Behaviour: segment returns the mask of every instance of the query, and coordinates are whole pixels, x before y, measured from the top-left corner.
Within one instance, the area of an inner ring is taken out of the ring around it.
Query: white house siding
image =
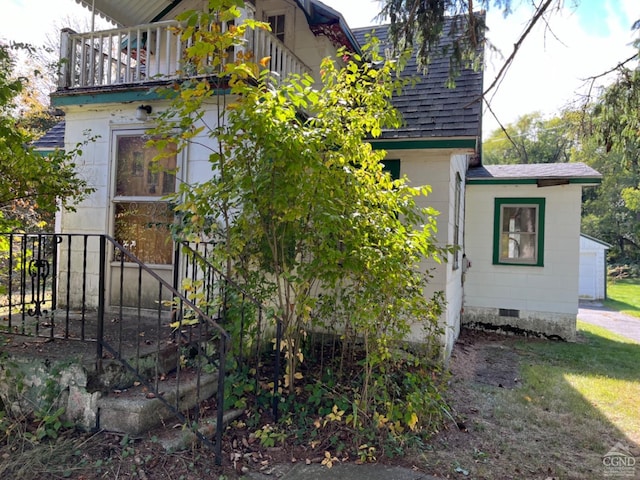
[[[600,300],[606,298],[606,251],[610,246],[587,236],[580,235],[579,296],[581,299],[596,300]]]
[[[459,238],[458,265],[454,261],[454,254],[448,254],[448,261],[445,266],[447,274],[445,296],[447,300],[446,315],[446,323],[447,327],[444,334],[445,338],[446,358],[448,358],[455,342],[459,336],[461,323],[461,314],[463,307],[462,262],[462,256],[465,252],[463,247],[465,235],[464,223],[465,211],[465,175],[468,163],[468,156],[464,154],[455,154],[451,156],[449,191],[449,212],[447,224],[448,236],[447,244],[455,244],[454,234],[455,230],[455,215],[456,175],[461,176],[461,189],[459,227]]]
[[[111,199],[113,188],[113,176],[114,154],[112,150],[114,134],[121,131],[143,131],[153,126],[152,117],[167,106],[166,102],[150,102],[153,106],[153,112],[148,122],[141,122],[135,119],[136,109],[141,102],[125,104],[104,104],[67,107],[66,122],[65,143],[68,149],[83,141],[85,131],[98,138],[83,149],[83,155],[77,159],[80,174],[96,190],[87,199],[77,206],[75,212],[62,212],[60,216],[60,233],[87,234],[113,234]],[[211,145],[204,133],[184,153],[182,158],[178,158],[179,172],[177,176],[179,182],[185,180],[189,182],[203,181],[211,177],[212,171],[209,162],[210,149],[198,144],[206,141]],[[92,239],[89,243],[88,283],[97,285],[99,268],[98,260],[99,245],[97,239]],[[171,266],[159,266],[154,270],[170,283],[173,276]],[[80,285],[71,284],[71,304],[79,304],[82,290]],[[204,118],[209,126],[215,126],[217,121],[214,104]],[[80,243],[77,249],[73,249],[72,264],[82,266]],[[113,279],[113,285],[110,289],[111,296],[118,295],[116,274],[107,279],[107,286]],[[94,297],[87,301],[88,307],[96,307],[98,299]],[[137,275],[137,268],[135,272],[125,271],[125,282],[130,274]],[[67,264],[64,251],[61,266]],[[157,299],[149,297],[149,304]],[[61,276],[65,278],[66,272],[62,271]],[[67,292],[60,292],[63,297]],[[72,278],[80,279],[79,275]],[[95,292],[97,288],[89,291]]]
[[[392,150],[387,152],[387,159],[400,159],[402,176],[406,175],[410,180],[410,185],[414,187],[429,185],[432,189],[431,193],[417,202],[421,206],[434,208],[438,211],[436,241],[440,246],[453,245],[454,220],[455,186],[456,172],[462,177],[462,191],[464,192],[464,182],[467,165],[467,153],[441,149],[425,150]],[[432,277],[429,281],[429,286],[425,294],[430,297],[436,292],[441,291],[445,293],[446,303],[440,322],[443,332],[441,340],[444,358],[448,358],[460,330],[460,315],[462,304],[461,269],[453,269],[453,256],[449,255],[443,262],[425,261],[424,268],[429,270]],[[420,323],[415,323],[410,340],[421,341],[424,336]],[[460,237],[461,243],[464,236],[464,216],[461,212]],[[464,213],[464,193],[460,208]]]
[[[335,57],[336,48],[326,36],[322,35],[317,36],[311,32],[304,11],[296,6],[293,2],[282,0],[266,0],[258,3],[256,13],[256,20],[266,21],[269,14],[286,14],[285,26],[286,24],[285,44],[307,67],[311,68],[313,78],[319,81],[321,77],[320,66],[323,59],[329,56]]]
[[[463,323],[478,326],[535,332],[571,340],[575,340],[575,325],[578,308],[578,280],[581,185],[567,185],[538,188],[534,185],[478,185],[468,184],[466,194],[466,252],[473,265],[466,277]],[[545,219],[544,262],[543,267],[527,266],[493,265],[494,198],[541,197],[546,198]],[[518,312],[518,317],[500,315],[500,309],[514,310]]]
[[[163,100],[150,100],[124,103],[93,103],[65,106],[66,120],[65,142],[67,150],[85,139],[83,132],[87,131],[98,140],[83,148],[83,155],[77,161],[80,174],[96,191],[78,206],[75,212],[62,212],[59,217],[59,228],[62,233],[113,234],[111,197],[113,188],[113,170],[114,154],[112,150],[113,133],[121,130],[144,129],[153,127],[153,116],[168,106]],[[316,36],[310,31],[303,10],[283,0],[268,0],[260,3],[255,18],[266,21],[266,13],[287,13],[287,31],[285,43],[313,72],[314,78],[319,78],[321,60],[326,56],[335,54],[336,48],[326,36]],[[188,147],[177,161],[182,166],[177,181],[185,180],[190,183],[204,181],[212,176],[211,167],[208,161],[211,149],[216,147],[209,138],[199,137]],[[136,110],[142,103],[152,105],[153,111],[147,123],[136,120]],[[97,261],[88,266],[88,282],[97,284],[99,268]],[[213,103],[205,118],[209,127],[214,128],[217,123],[216,107]],[[82,290],[79,285],[71,284],[71,303],[80,303]],[[171,281],[171,266],[160,266],[155,269],[166,281]],[[90,258],[98,259],[98,240],[89,244]],[[119,293],[115,287],[118,275],[113,273],[107,283],[115,281],[110,293],[112,297]],[[97,306],[97,296],[88,300],[87,304],[90,308]],[[198,2],[190,2],[189,7],[197,6]],[[78,257],[81,252],[74,252],[73,256]],[[124,272],[127,279],[131,272]],[[61,277],[67,274],[61,270]],[[76,292],[79,298],[72,298]],[[66,291],[59,294],[66,295]]]

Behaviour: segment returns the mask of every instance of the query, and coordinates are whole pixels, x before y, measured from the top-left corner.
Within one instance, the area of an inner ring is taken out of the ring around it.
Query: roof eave
[[[532,177],[522,176],[520,177],[473,177],[467,178],[467,184],[483,184],[487,185],[508,184],[529,184],[536,185],[541,181],[548,181],[550,182],[557,181],[558,185],[565,184],[582,184],[586,186],[595,185],[600,185],[603,177],[591,176],[580,177],[582,176],[564,177],[560,176],[556,177]]]
[[[311,28],[325,26],[329,26],[337,24],[339,29],[344,37],[341,43],[346,46],[350,46],[353,52],[361,53],[360,46],[341,13],[326,5],[316,0],[296,0],[296,2],[305,14],[308,23]]]

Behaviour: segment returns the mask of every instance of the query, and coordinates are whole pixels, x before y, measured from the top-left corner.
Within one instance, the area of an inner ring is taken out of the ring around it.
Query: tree
[[[430,375],[406,381],[398,397],[390,386],[398,347],[415,321],[424,328],[426,344],[435,347],[441,303],[440,297],[426,298],[424,292],[428,278],[421,265],[426,258],[439,260],[444,251],[434,243],[435,210],[417,207],[417,199],[427,194],[429,189],[409,187],[404,179],[392,180],[382,167],[383,152],[373,150],[366,138],[379,136],[383,128],[398,126],[399,116],[390,103],[391,96],[400,86],[394,62],[382,60],[374,46],[364,46],[365,57],[340,51],[343,68],[329,58],[322,63],[321,88],[314,88],[316,80],[307,75],[279,79],[258,65],[269,63],[267,58],[254,63],[241,51],[232,62],[229,52],[242,46],[241,40],[247,28],[269,28],[251,20],[227,30],[198,28],[200,24],[233,22],[238,16],[239,0],[210,0],[208,12],[188,12],[182,19],[188,25],[180,35],[194,40],[187,52],[190,67],[200,73],[199,79],[177,85],[168,92],[174,100],[154,134],[162,138],[154,142],[159,146],[177,142],[180,150],[194,141],[210,146],[211,179],[192,185],[183,184],[175,199],[181,220],[176,233],[181,238],[214,240],[212,259],[249,293],[273,308],[281,322],[286,372],[282,388],[291,395],[297,394],[293,384],[301,380],[302,345],[308,332],[320,328],[340,333],[344,345],[357,339],[364,349],[362,382],[349,401],[361,412],[353,426],[382,417],[399,429],[416,429],[430,421],[425,411],[438,404],[438,399],[425,391],[424,382],[430,383]],[[205,122],[205,105],[218,105],[216,125]],[[229,104],[220,88],[229,86],[232,100]],[[400,378],[409,378],[410,372],[399,372]]]
[[[570,161],[571,153],[578,140],[574,125],[579,112],[568,112],[556,117],[546,119],[538,112],[522,115],[513,124],[507,125],[504,129],[494,131],[483,144],[483,164],[518,164],[541,163],[565,163]]]
[[[608,196],[603,206],[594,201],[595,214],[591,221],[594,226],[602,231],[602,236],[618,248],[613,252],[619,262],[632,261],[637,262],[640,258],[640,163],[638,157],[640,153],[640,69],[631,70],[622,66],[617,80],[602,91],[596,101],[591,105],[585,107],[586,112],[584,124],[585,135],[593,142],[594,162],[600,162],[600,168],[610,175],[611,184],[605,175],[603,190]]]
[[[29,146],[33,137],[23,128],[15,117],[17,99],[27,88],[25,77],[14,78],[12,74],[15,66],[11,55],[12,47],[0,44],[0,232],[4,232],[17,228],[32,227],[40,223],[43,215],[52,215],[59,207],[72,208],[74,203],[80,200],[92,190],[80,176],[72,159],[79,151],[81,144],[69,152],[58,151],[47,157],[42,157]]]
[[[632,70],[623,67],[616,81],[604,90],[591,108],[592,124],[592,132],[607,151],[614,151],[620,154],[627,167],[631,169],[639,168],[640,140],[640,69]]]
[[[379,18],[390,20],[389,36],[396,52],[401,52],[408,48],[414,48],[419,66],[426,70],[432,57],[436,55],[448,56],[450,60],[450,81],[455,80],[461,68],[472,66],[479,69],[487,28],[484,17],[474,12],[474,8],[488,9],[490,5],[502,9],[505,16],[511,12],[511,0],[481,0],[474,2],[474,0],[383,0]],[[559,8],[563,0],[544,0],[536,5],[535,11],[519,40],[515,42],[513,49],[495,79],[485,90],[484,95],[494,88],[507,70],[525,39],[533,28],[555,6]]]
[[[632,173],[625,167],[620,154],[613,152],[607,152],[592,139],[583,141],[583,146],[574,156],[575,161],[583,161],[600,172],[603,176],[602,182],[598,187],[585,189],[583,195],[582,220],[582,232],[609,243],[614,247],[608,252],[608,259],[610,263],[637,263],[640,259],[640,219],[637,212],[625,197],[625,192],[636,187],[640,179],[640,175]]]

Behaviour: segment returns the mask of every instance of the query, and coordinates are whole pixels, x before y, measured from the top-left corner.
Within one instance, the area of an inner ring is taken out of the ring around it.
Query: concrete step
[[[124,433],[133,436],[137,436],[155,427],[174,415],[170,409],[158,398],[142,385],[138,385],[133,387],[112,392],[98,400],[98,427],[106,430]],[[184,371],[178,385],[175,374],[167,376],[158,386],[160,392],[165,400],[180,411],[185,412],[211,397],[217,392],[218,373],[201,374],[199,385],[195,374]]]
[[[138,370],[140,377],[147,378],[154,378],[156,374],[165,375],[175,370],[181,362],[181,358],[186,354],[193,353],[197,350],[197,341],[187,342],[183,340],[179,343],[170,340],[161,346],[149,346],[139,352],[125,352],[125,361]],[[139,379],[118,360],[114,359],[103,360],[101,372],[92,371],[90,381],[92,388],[105,391],[117,389],[122,390],[129,389]],[[202,344],[206,346],[206,340]]]
[[[187,450],[198,443],[198,438],[192,430],[187,428],[180,428],[182,429],[173,431],[166,429],[158,437],[160,444],[164,447],[166,451],[171,452]],[[217,430],[217,420],[214,418],[204,418],[200,420],[198,430],[200,434],[208,438],[213,438]],[[234,420],[244,414],[244,410],[229,410],[224,413],[223,420],[223,426],[227,426]]]
[[[133,356],[125,359],[129,364],[138,369],[140,376],[147,378],[151,378],[156,375],[156,367],[158,375],[167,374],[175,369],[179,363],[181,354],[179,346],[173,343],[169,343],[159,348],[151,349],[145,352],[141,352],[138,360]],[[123,390],[128,389],[134,385],[139,379],[118,360],[113,359],[111,360],[103,360],[102,369],[101,373],[93,370],[90,381],[94,389],[105,390]]]

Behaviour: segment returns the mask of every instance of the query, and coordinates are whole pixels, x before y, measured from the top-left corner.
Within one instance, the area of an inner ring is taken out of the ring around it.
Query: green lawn
[[[608,307],[620,311],[626,314],[640,318],[640,279],[624,279],[613,282],[609,282],[607,286],[607,300],[603,303]]]
[[[567,344],[550,342],[528,343],[523,349],[535,354],[536,361],[523,365],[523,392],[528,392],[532,398],[537,396],[541,404],[555,411],[581,417],[581,420],[599,421],[613,425],[626,437],[636,443],[640,442],[640,418],[637,414],[637,400],[640,396],[640,378],[637,374],[637,367],[640,363],[640,345],[600,327],[578,322],[578,332],[583,339],[573,344]]]
[[[444,432],[421,451],[421,461],[427,471],[442,477],[481,480],[512,479],[558,479],[562,480],[603,479],[607,473],[602,457],[618,444],[628,447],[634,456],[640,458],[640,417],[637,412],[640,395],[640,377],[637,372],[640,361],[640,345],[596,326],[578,322],[578,340],[572,343],[515,337],[490,343],[465,357],[464,351],[459,353],[464,372],[471,368],[478,368],[484,373],[480,380],[457,379],[452,385],[455,395],[452,408],[464,422],[465,432]],[[507,372],[512,364],[519,366],[513,370],[518,379],[516,386],[511,388],[486,381],[488,372]],[[634,471],[640,473],[640,464]]]

